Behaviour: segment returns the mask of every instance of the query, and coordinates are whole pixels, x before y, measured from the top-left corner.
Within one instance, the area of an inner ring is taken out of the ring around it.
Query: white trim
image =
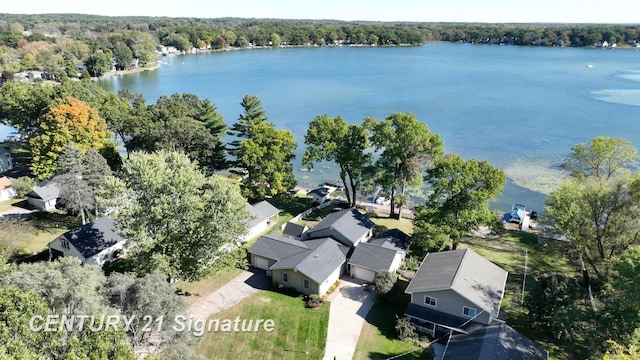
[[[477,311],[475,308],[472,308],[467,306],[463,306],[462,315],[466,317],[472,318],[476,317]],[[465,314],[465,309],[469,310],[469,311],[468,310],[469,314]],[[472,310],[473,312],[473,314],[470,313]]]
[[[284,283],[288,283],[289,281],[289,274],[286,272],[282,272],[282,282]],[[286,281],[285,279],[286,277]]]
[[[437,307],[437,298],[432,296],[426,295],[424,295],[423,301],[424,305],[426,305],[430,307]],[[429,300],[433,300],[434,304],[431,304],[431,302],[426,302],[427,298],[431,299]]]

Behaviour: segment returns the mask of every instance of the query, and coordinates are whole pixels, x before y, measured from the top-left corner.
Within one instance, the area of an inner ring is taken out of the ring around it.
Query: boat
[[[519,204],[517,203],[512,205],[512,209],[509,218],[509,222],[512,223],[516,223],[521,224],[524,219],[526,212],[526,206],[523,204]]]

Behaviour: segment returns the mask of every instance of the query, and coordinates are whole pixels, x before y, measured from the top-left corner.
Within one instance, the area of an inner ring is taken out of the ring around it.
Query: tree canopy
[[[246,94],[241,103],[245,112],[240,115],[238,121],[233,124],[228,134],[236,138],[230,142],[228,152],[235,158],[232,162],[232,171],[242,177],[242,187],[243,195],[252,200],[256,200],[281,194],[290,194],[296,184],[291,161],[295,158],[295,150],[297,145],[290,130],[278,130],[273,123],[269,122],[265,112],[262,107],[262,103],[258,97]]]
[[[366,118],[364,127],[371,130],[371,143],[379,154],[376,165],[378,175],[377,179],[379,184],[386,190],[390,192],[391,207],[390,216],[395,217],[401,216],[395,214],[395,193],[399,190],[403,195],[407,187],[418,187],[422,185],[424,172],[444,151],[443,142],[439,135],[431,133],[426,124],[417,120],[414,114],[407,113],[394,113],[381,122],[373,118]]]
[[[66,144],[71,142],[84,151],[90,148],[99,150],[109,141],[110,135],[105,120],[100,117],[97,111],[81,101],[73,97],[68,97],[56,101],[49,106],[49,110],[38,119],[38,128],[30,141],[33,162],[31,168],[32,172],[41,179],[49,178],[56,171],[58,159]]]
[[[416,250],[420,249],[424,252],[431,250],[439,250],[447,248],[456,248],[459,239],[475,227],[493,223],[495,215],[489,210],[489,201],[502,192],[506,178],[504,172],[485,161],[478,161],[474,159],[465,160],[454,154],[448,154],[438,159],[432,168],[428,169],[425,179],[430,186],[432,191],[424,207],[420,207],[415,216],[413,242],[417,245]]]
[[[565,167],[572,171],[572,176],[546,199],[545,219],[553,225],[556,233],[567,237],[573,250],[586,261],[590,269],[600,282],[605,279],[609,271],[610,259],[625,252],[629,247],[640,243],[640,224],[637,220],[640,215],[640,174],[631,175],[629,167],[635,163],[637,156],[635,149],[622,139],[608,138],[596,138],[587,145],[577,145],[567,159]]]
[[[197,279],[211,272],[222,257],[227,256],[230,248],[234,248],[246,231],[249,214],[245,202],[236,183],[219,176],[206,177],[185,154],[161,150],[151,154],[138,153],[125,162],[119,178],[109,178],[99,196],[100,209],[114,216],[118,229],[128,241],[126,247],[139,273],[148,273],[158,270],[173,279]]]
[[[303,158],[303,163],[307,168],[312,169],[315,162],[326,161],[333,161],[340,167],[339,175],[343,183],[349,206],[355,206],[358,190],[367,179],[365,175],[367,171],[371,171],[372,153],[368,151],[370,144],[368,137],[368,131],[361,125],[354,124],[348,125],[340,116],[333,118],[326,115],[321,115],[313,119],[305,136],[306,151]]]

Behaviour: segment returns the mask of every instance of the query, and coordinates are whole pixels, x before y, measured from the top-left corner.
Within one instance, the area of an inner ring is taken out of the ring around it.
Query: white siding
[[[394,272],[400,267],[403,256],[403,253],[399,252],[397,252],[395,256],[391,266],[389,270],[390,272]]]
[[[352,265],[355,271],[354,272],[354,277],[365,281],[372,282],[374,278],[376,273],[374,271],[366,269]]]
[[[339,266],[331,275],[327,277],[323,283],[319,284],[318,294],[321,295],[325,294],[329,288],[333,285],[340,276],[342,271],[342,266]]]

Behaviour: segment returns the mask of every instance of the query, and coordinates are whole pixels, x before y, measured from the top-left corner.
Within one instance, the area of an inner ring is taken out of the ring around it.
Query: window
[[[308,279],[304,279],[303,282],[303,288],[305,289],[309,289],[309,281]]]
[[[283,283],[287,283],[288,281],[288,273],[283,273],[282,276],[282,281]]]
[[[62,248],[69,250],[70,249],[70,245],[68,241],[66,240],[61,240],[61,244]]]
[[[472,308],[471,308],[464,306],[463,309],[463,315],[470,317],[475,317],[476,315],[476,309]]]
[[[424,299],[425,304],[431,306],[436,307],[437,305],[437,298],[428,296],[425,296],[425,301]]]

